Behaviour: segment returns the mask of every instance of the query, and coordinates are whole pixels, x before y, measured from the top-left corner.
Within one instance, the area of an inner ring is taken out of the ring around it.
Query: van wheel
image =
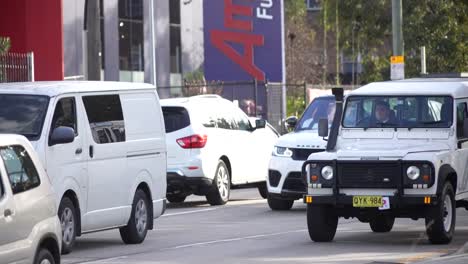
[[[333,207],[327,206],[316,206],[309,204],[307,206],[307,222],[309,235],[311,239],[315,242],[329,242],[333,240],[336,233],[338,221],[338,217],[335,213]]]
[[[133,202],[131,215],[127,225],[119,229],[121,237],[124,243],[129,244],[138,244],[144,241],[148,231],[148,225],[150,220],[151,222],[150,216],[147,196],[143,190],[138,189],[135,194]]]
[[[35,259],[34,264],[55,264],[55,260],[54,260],[53,256],[50,251],[44,248],[41,248]]]
[[[166,195],[167,200],[172,203],[180,203],[184,202],[187,196],[186,195],[178,194],[172,194],[170,195]]]
[[[261,184],[260,182],[258,186],[257,186],[259,193],[263,199],[267,199],[268,195],[268,191],[267,187],[266,182],[262,182]]]
[[[226,204],[229,199],[230,193],[230,177],[229,172],[225,163],[221,160],[219,160],[214,179],[212,188],[206,195],[207,200],[210,205],[222,205]]]
[[[442,194],[439,198],[436,206],[430,208],[425,220],[426,226],[426,232],[428,236],[429,240],[432,244],[448,244],[452,240],[454,232],[456,220],[456,208],[455,204],[454,191],[450,182],[446,182],[442,190]]]
[[[377,233],[381,233],[390,232],[392,229],[395,221],[395,217],[386,215],[377,215],[379,216],[372,217],[369,222],[372,231]]]
[[[291,200],[279,199],[275,198],[270,195],[268,195],[267,200],[269,206],[271,210],[276,211],[286,211],[291,209],[293,205],[294,201],[295,200]]]
[[[68,197],[64,197],[61,202],[59,207],[58,214],[60,220],[62,233],[62,254],[67,254],[71,252],[75,243],[76,237],[77,224],[76,219],[77,219],[76,214],[76,210],[74,205]]]

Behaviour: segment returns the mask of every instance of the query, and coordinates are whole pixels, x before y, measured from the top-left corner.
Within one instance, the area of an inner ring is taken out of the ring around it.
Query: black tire
[[[145,239],[148,231],[149,222],[152,221],[150,212],[149,213],[150,208],[147,196],[145,192],[140,189],[138,189],[135,194],[132,206],[131,216],[126,226],[119,229],[121,237],[124,243],[129,244],[138,244],[142,243]]]
[[[338,217],[335,213],[333,207],[329,206],[316,206],[308,204],[307,207],[307,222],[309,235],[311,239],[315,242],[329,242],[333,240],[336,233],[338,222]]]
[[[268,197],[268,190],[266,182],[263,182],[259,184],[258,187],[257,186],[260,195],[263,199],[267,199]]]
[[[395,221],[395,217],[387,215],[378,215],[376,216],[371,218],[369,222],[369,224],[373,232],[379,233],[383,233],[390,232],[392,229]]]
[[[211,205],[223,205],[227,203],[229,199],[230,195],[230,174],[228,169],[225,163],[221,160],[219,160],[218,164],[211,189],[206,195],[207,202]]]
[[[60,220],[62,228],[62,254],[67,254],[71,252],[74,246],[76,240],[77,222],[77,212],[75,207],[72,201],[68,197],[64,197],[61,202],[59,208],[58,212],[58,216]]]
[[[293,205],[294,201],[295,200],[291,200],[281,199],[275,198],[270,195],[268,195],[267,200],[269,206],[271,210],[276,211],[286,211],[291,209]]]
[[[428,214],[425,220],[426,226],[426,232],[428,236],[429,240],[432,244],[447,244],[451,242],[454,233],[456,220],[456,206],[453,187],[450,182],[446,182],[443,187],[442,193],[437,202],[437,205],[430,209]],[[451,223],[447,230],[444,224],[444,220],[445,216],[449,216],[451,212],[451,222],[448,218],[447,223]],[[450,203],[451,209],[447,207],[447,203]],[[448,199],[446,204],[446,198]]]
[[[184,202],[187,196],[186,195],[178,194],[172,194],[170,195],[166,195],[167,200],[172,203],[180,203]]]
[[[55,264],[56,263],[54,258],[52,254],[48,249],[43,248],[41,249],[40,249],[35,258],[34,263],[35,264],[41,264],[44,260],[48,260],[51,264]]]

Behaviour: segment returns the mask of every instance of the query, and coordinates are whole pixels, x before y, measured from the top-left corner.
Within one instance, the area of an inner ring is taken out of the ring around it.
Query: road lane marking
[[[166,248],[166,250],[170,250],[186,248],[198,246],[208,245],[222,243],[231,242],[250,239],[261,238],[275,236],[286,234],[296,233],[301,232],[305,232],[308,230],[306,229],[302,229],[300,230],[295,230],[282,232],[266,234],[256,235],[226,239],[215,240],[195,243],[182,245],[168,248]]]
[[[204,212],[217,210],[219,208],[210,208],[206,209],[194,210],[190,211],[182,212],[167,214],[162,215],[161,217],[165,217],[172,216],[182,215],[198,213]]]

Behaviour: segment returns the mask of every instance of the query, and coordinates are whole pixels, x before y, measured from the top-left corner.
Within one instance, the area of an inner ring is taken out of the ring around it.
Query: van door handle
[[[6,209],[4,212],[4,217],[9,217],[13,215],[13,213],[10,209]]]
[[[82,153],[82,148],[78,148],[77,150],[76,148],[75,154],[78,155]]]
[[[94,149],[92,145],[90,146],[89,147],[89,155],[92,159],[94,155]]]

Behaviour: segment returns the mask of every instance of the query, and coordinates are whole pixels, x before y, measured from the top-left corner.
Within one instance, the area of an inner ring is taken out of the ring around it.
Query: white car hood
[[[289,133],[280,137],[277,141],[276,146],[286,147],[291,148],[308,148],[321,149],[325,149],[327,142],[322,139],[318,134],[317,130],[303,130],[305,131],[293,132]]]
[[[430,142],[423,140],[400,141],[390,140],[381,140],[379,141],[374,141],[364,142],[360,141],[352,142],[343,142],[339,147],[337,154],[338,158],[351,158],[374,157],[402,158],[411,153],[430,152],[438,152],[451,149],[449,145],[445,143],[432,141]]]

